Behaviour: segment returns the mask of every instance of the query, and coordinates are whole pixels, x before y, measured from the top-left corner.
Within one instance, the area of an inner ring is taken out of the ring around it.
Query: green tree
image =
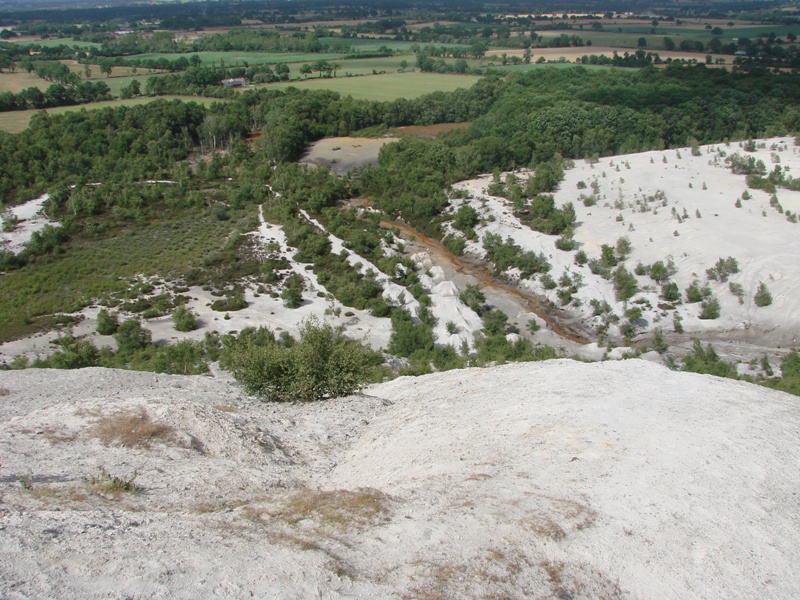
[[[637,281],[634,275],[629,272],[624,266],[619,266],[614,273],[613,280],[617,301],[624,301],[633,297],[638,291]]]
[[[478,213],[473,207],[467,204],[463,204],[455,213],[454,226],[458,229],[464,232],[470,231],[478,222]]]
[[[771,305],[773,300],[772,294],[764,283],[760,282],[756,293],[754,296],[754,300],[755,304],[759,307],[763,307]]]
[[[152,342],[152,335],[150,331],[143,327],[141,323],[138,319],[133,318],[124,321],[118,328],[114,336],[120,353],[125,354],[131,353],[145,348]]]

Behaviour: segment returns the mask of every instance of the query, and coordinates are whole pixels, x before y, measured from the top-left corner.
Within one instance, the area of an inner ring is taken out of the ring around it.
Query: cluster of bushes
[[[483,239],[483,246],[487,254],[487,258],[494,263],[494,269],[496,274],[500,275],[510,268],[515,268],[519,269],[522,277],[527,278],[536,273],[545,273],[550,270],[550,265],[543,253],[537,254],[531,251],[523,251],[510,236],[504,242],[499,234],[486,233]]]
[[[729,257],[725,259],[720,258],[714,266],[706,271],[709,280],[718,281],[723,283],[727,281],[729,276],[739,272],[739,268],[738,261],[733,257]]]
[[[75,337],[70,333],[63,335],[54,342],[59,349],[44,359],[37,359],[31,366],[38,368],[72,369],[98,366],[185,375],[200,374],[207,372],[207,362],[216,358],[216,342],[212,339],[208,339],[204,342],[183,341],[172,345],[153,345],[150,331],[143,327],[139,319],[129,319],[117,324],[115,319],[107,314],[98,323],[98,332],[102,329],[105,335],[113,335],[117,348],[116,352],[106,346],[98,349],[91,341]]]
[[[704,347],[700,340],[694,340],[692,352],[683,357],[682,364],[671,363],[673,367],[686,371],[734,379],[740,379],[800,396],[800,353],[797,349],[789,351],[781,360],[781,375],[777,377],[766,355],[759,361],[752,361],[751,366],[760,366],[762,373],[756,377],[740,375],[735,365],[720,358],[712,345],[708,344]]]
[[[238,336],[227,338],[220,357],[220,364],[231,372],[247,391],[268,400],[285,402],[310,401],[353,394],[381,374],[382,356],[354,340],[349,339],[328,323],[320,323],[312,317],[301,325],[299,341],[287,336],[277,339],[268,328],[243,330]]]

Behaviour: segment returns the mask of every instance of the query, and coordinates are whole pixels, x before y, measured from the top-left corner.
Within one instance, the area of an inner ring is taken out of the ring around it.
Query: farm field
[[[126,58],[131,61],[137,59],[144,60],[165,58],[169,60],[174,60],[182,56],[190,57],[196,55],[201,59],[203,65],[209,66],[223,63],[227,66],[263,64],[309,62],[320,60],[334,60],[343,56],[342,54],[328,53],[294,53],[233,51],[229,52],[219,51],[203,51],[179,54],[175,53],[153,53],[134,55]]]
[[[35,36],[21,36],[21,37],[10,39],[9,42],[23,44],[36,44],[43,47],[56,47],[61,45],[65,45],[70,47],[91,48],[99,48],[102,44],[83,41],[76,41],[71,38],[64,38],[42,39]]]
[[[0,93],[6,92],[17,93],[30,87],[35,87],[43,91],[50,85],[50,83],[34,75],[23,72],[5,73],[0,74]]]
[[[367,38],[349,38],[345,39],[339,38],[320,38],[320,42],[324,44],[332,42],[345,42],[351,45],[355,52],[376,52],[382,47],[386,47],[396,51],[409,53],[413,52],[412,47],[418,45],[424,46],[426,44],[416,42],[395,40],[389,37],[371,37]],[[463,48],[468,45],[453,43],[448,43],[444,44],[438,43],[437,46],[443,45],[454,48]]]
[[[437,91],[452,91],[459,88],[468,88],[478,81],[481,77],[464,75],[447,75],[416,73],[395,73],[391,74],[357,77],[318,78],[267,85],[271,88],[278,89],[293,87],[301,89],[327,89],[358,99],[386,101],[402,98],[411,99]]]
[[[548,60],[557,60],[562,57],[571,62],[585,55],[605,55],[611,57],[615,51],[620,55],[626,52],[632,53],[638,49],[628,48],[616,48],[608,46],[585,46],[581,47],[549,48],[532,48],[532,63],[540,57],[544,57]],[[670,58],[674,59],[697,60],[702,62],[705,58],[705,54],[676,51],[666,51],[654,48],[642,48],[643,50],[657,53],[662,60]],[[491,60],[497,61],[504,52],[509,56],[523,57],[523,50],[498,50],[486,55],[482,66],[486,66],[486,61]],[[536,65],[520,65],[513,67],[509,65],[504,67],[495,63],[495,67],[506,69],[511,68],[517,70]],[[714,55],[714,59],[721,56],[730,62],[733,57],[721,55]]]
[[[339,64],[341,68],[337,70],[340,75],[352,74],[353,75],[370,75],[384,71],[397,71],[401,70],[404,60],[409,68],[415,67],[415,60],[413,56],[405,55],[394,56],[371,58],[336,60],[330,61]],[[294,71],[290,76],[294,78],[299,74]]]
[[[159,96],[155,97],[141,97],[124,100],[114,100],[81,105],[65,106],[47,109],[48,114],[60,114],[82,110],[96,110],[109,107],[134,106],[148,103],[158,99],[171,100],[177,99],[186,102],[194,102],[207,106],[215,102],[226,102],[224,100],[191,96]],[[12,133],[17,133],[25,129],[33,115],[46,109],[32,109],[32,110],[0,112],[0,130]]]

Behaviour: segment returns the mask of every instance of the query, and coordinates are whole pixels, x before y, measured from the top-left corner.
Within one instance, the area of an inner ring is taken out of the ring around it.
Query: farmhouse
[[[243,78],[232,78],[228,79],[221,80],[224,87],[229,88],[242,87],[246,87],[248,82]]]

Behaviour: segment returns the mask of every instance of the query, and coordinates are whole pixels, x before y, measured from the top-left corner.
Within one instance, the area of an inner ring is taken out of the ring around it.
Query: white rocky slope
[[[63,372],[37,370],[0,372],[0,598],[548,598],[800,598],[800,399],[743,383],[672,371],[640,360],[587,364],[563,360],[404,378],[369,388],[364,395],[305,405],[271,405],[244,397],[235,384],[210,377],[182,377],[97,369]],[[114,476],[138,471],[139,494],[103,492],[82,480],[102,464]],[[145,434],[114,442],[143,424],[150,428],[150,447],[138,447]]]

